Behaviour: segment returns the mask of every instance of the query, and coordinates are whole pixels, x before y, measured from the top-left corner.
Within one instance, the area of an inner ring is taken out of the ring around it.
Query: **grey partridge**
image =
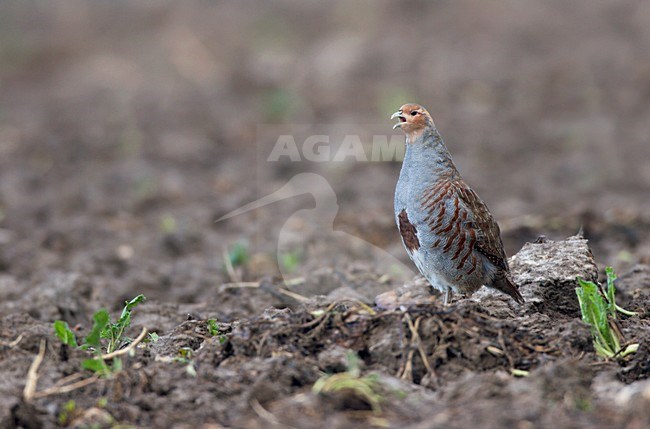
[[[469,296],[483,286],[496,289],[510,296],[518,303],[523,303],[524,299],[511,279],[499,227],[487,207],[478,196],[464,181],[457,169],[429,113],[422,106],[415,104],[405,104],[391,118],[400,121],[392,128],[399,128],[406,134],[406,150],[395,194],[395,217],[406,251],[421,273],[432,286],[444,294],[444,303],[449,304],[452,291]]]

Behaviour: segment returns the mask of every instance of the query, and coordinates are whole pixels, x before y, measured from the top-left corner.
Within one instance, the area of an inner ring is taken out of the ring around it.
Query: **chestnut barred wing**
[[[458,270],[466,275],[470,275],[475,271],[479,262],[475,250],[483,255],[500,270],[507,272],[508,266],[500,235],[499,227],[478,195],[460,180],[441,180],[432,187],[425,195],[421,203],[422,207],[427,213],[425,220],[426,225],[437,238],[432,244],[432,248],[440,248],[443,254],[448,254]]]
[[[494,265],[501,270],[507,272],[509,271],[507,259],[503,246],[500,234],[500,229],[487,207],[473,190],[464,184],[458,191],[458,195],[462,202],[473,215],[467,227],[474,228],[477,232],[477,240],[475,244],[475,249],[485,256]]]
[[[399,231],[402,237],[403,242],[405,247],[411,252],[420,249],[420,243],[417,235],[417,231],[414,225],[410,221],[407,214],[406,210],[402,209],[398,216],[398,221]]]

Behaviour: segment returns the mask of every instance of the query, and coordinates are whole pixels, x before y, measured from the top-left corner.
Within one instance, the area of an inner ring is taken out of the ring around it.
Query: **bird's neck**
[[[404,164],[409,164],[413,169],[418,170],[424,173],[432,174],[434,177],[447,176],[454,179],[459,174],[452,160],[451,156],[436,128],[427,128],[420,134],[416,136],[407,136]]]

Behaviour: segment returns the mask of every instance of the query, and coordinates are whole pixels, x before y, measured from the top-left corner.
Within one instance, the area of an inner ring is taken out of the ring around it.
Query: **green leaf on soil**
[[[629,316],[634,316],[638,313],[626,310],[619,306],[615,302],[615,285],[614,283],[617,278],[612,267],[606,267],[607,283],[607,299],[610,306],[611,306],[610,311],[613,317],[616,317],[616,312]]]
[[[92,371],[99,374],[106,374],[110,372],[110,369],[106,363],[103,359],[95,358],[90,358],[82,361],[82,368]]]
[[[114,357],[113,362],[111,369],[111,372],[116,372],[121,371],[123,367],[121,358],[115,358]]]
[[[348,371],[331,375],[326,374],[319,378],[312,387],[312,391],[317,394],[332,394],[341,391],[346,391],[351,393],[368,403],[375,414],[381,413],[381,408],[380,404],[384,399],[381,394],[381,384],[376,374],[370,374],[363,377],[360,376],[360,359],[354,351],[347,352],[348,367]]]
[[[126,302],[119,319],[114,323],[107,323],[101,332],[101,338],[108,339],[109,341],[107,348],[107,353],[111,353],[121,347],[125,343],[129,342],[131,340],[123,336],[124,332],[131,325],[131,315],[134,308],[138,305],[146,300],[144,295],[140,294],[131,300]]]
[[[218,323],[216,319],[208,319],[207,322],[207,328],[210,335],[218,338],[220,344],[224,344],[227,340],[227,336],[226,335],[221,333],[221,330]]]
[[[146,300],[146,298],[143,294],[139,294],[134,298],[130,301],[125,302],[125,306],[122,311],[120,319],[117,321],[116,325],[126,327],[130,326],[130,322],[132,310],[138,305]]]
[[[249,259],[249,254],[247,246],[242,243],[236,243],[228,253],[229,260],[233,267],[236,267],[245,265]]]
[[[69,327],[67,323],[61,320],[54,321],[54,329],[55,333],[62,343],[67,345],[71,347],[78,347],[75,334]]]
[[[74,414],[76,408],[76,404],[74,400],[69,400],[62,406],[57,418],[58,422],[60,426],[67,426],[70,421],[71,421]]]
[[[98,349],[102,346],[100,340],[102,335],[101,335],[109,321],[110,321],[110,317],[108,311],[102,308],[93,315],[93,326],[91,330],[84,340],[84,345],[93,347]]]
[[[208,319],[207,321],[207,325],[208,331],[211,336],[215,336],[219,334],[219,327],[217,322],[216,319]]]
[[[610,358],[620,355],[635,352],[634,344],[628,346],[622,351],[621,344],[620,330],[616,326],[616,313],[619,308],[615,302],[615,290],[614,281],[617,277],[609,266],[606,270],[607,274],[607,289],[604,294],[594,282],[584,280],[580,278],[577,279],[579,286],[576,290],[583,322],[590,326],[595,350],[601,357]],[[631,313],[624,310],[625,314]]]
[[[615,287],[614,282],[617,278],[614,272],[612,267],[606,267],[607,285],[606,297],[608,302],[608,306],[609,312],[611,317],[616,318],[615,292]]]

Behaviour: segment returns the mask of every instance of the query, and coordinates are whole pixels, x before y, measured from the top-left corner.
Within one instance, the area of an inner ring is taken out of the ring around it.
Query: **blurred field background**
[[[285,184],[301,166],[258,166],[256,127],[267,123],[371,126],[385,124],[384,133],[392,134],[389,116],[405,101],[421,102],[432,114],[460,170],[500,221],[509,255],[540,234],[559,239],[584,227],[599,262],[621,269],[650,260],[650,60],[650,3],[637,1],[513,1],[390,1],[100,2],[0,2],[0,272],[31,285],[41,284],[55,272],[75,272],[91,276],[127,296],[142,292],[153,298],[190,302],[207,299],[217,285],[229,280],[222,266],[222,248],[243,240],[251,253],[242,279],[251,281],[272,273],[277,231],[294,209],[314,206],[307,196],[215,225],[215,218]],[[400,163],[348,163],[336,166],[313,166],[314,171],[326,172],[339,200],[336,228],[361,237],[405,259],[393,221],[392,201]],[[267,168],[273,175],[261,185],[255,172]],[[305,241],[313,237],[308,225],[303,225]]]

